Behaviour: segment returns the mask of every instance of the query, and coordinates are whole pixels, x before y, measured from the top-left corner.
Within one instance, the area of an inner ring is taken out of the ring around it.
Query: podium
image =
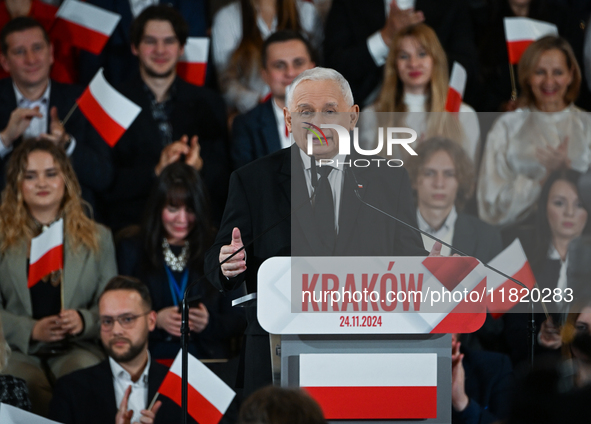
[[[258,277],[257,312],[260,325],[270,333],[275,382],[283,387],[301,387],[320,403],[328,422],[369,423],[414,423],[418,421],[432,423],[451,423],[451,332],[475,332],[485,321],[486,272],[483,265],[475,258],[457,257],[446,258],[402,257],[277,257],[268,259],[260,268]]]

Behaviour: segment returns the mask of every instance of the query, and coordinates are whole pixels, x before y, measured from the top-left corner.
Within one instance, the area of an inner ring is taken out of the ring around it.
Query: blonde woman
[[[4,324],[5,336],[12,350],[6,372],[27,381],[34,412],[45,416],[51,395],[50,381],[69,372],[98,363],[102,357],[94,342],[98,334],[97,299],[107,281],[117,273],[112,237],[107,229],[97,224],[85,215],[80,195],[80,188],[71,165],[63,150],[48,141],[29,140],[22,143],[13,153],[7,172],[7,185],[2,194],[0,209],[0,314]],[[63,274],[58,270],[28,289],[27,280],[31,239],[37,236],[48,226],[60,218],[64,218],[64,255]]]
[[[479,123],[474,109],[462,102],[458,116],[445,112],[445,106],[449,83],[448,64],[445,52],[433,29],[425,24],[417,24],[399,32],[393,40],[391,49],[384,68],[384,81],[376,103],[363,111],[360,123],[362,143],[368,147],[377,146],[377,127],[409,127],[417,131],[418,142],[434,136],[443,136],[460,143],[471,159],[475,161],[480,135]],[[403,159],[407,157],[406,152],[400,149],[391,156]]]
[[[518,78],[522,91],[521,97],[518,101],[520,108],[515,111],[504,114],[497,120],[488,134],[482,159],[477,194],[479,213],[481,219],[491,224],[505,226],[517,223],[531,217],[545,181],[551,173],[562,168],[570,168],[584,173],[591,162],[591,117],[573,104],[578,95],[581,82],[581,73],[571,46],[561,37],[547,36],[531,44],[524,53],[518,66]]]

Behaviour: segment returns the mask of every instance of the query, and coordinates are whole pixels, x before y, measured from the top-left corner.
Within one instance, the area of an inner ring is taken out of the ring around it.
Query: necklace
[[[177,272],[181,272],[185,268],[189,252],[189,243],[190,242],[186,241],[182,250],[178,257],[172,252],[169,244],[166,238],[163,238],[162,247],[163,248],[164,260],[166,264],[172,271]]]

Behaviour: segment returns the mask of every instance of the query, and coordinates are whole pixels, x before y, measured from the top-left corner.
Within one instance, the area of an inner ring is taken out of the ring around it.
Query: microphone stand
[[[188,424],[188,347],[190,336],[189,317],[189,306],[187,300],[191,289],[202,281],[208,276],[214,272],[219,272],[217,267],[204,273],[202,277],[188,284],[186,288],[182,299],[181,344],[181,355],[182,359],[181,370],[181,396],[182,424]],[[314,192],[311,197],[306,199],[294,209],[267,228],[255,238],[219,263],[220,267],[251,245],[272,229],[289,217],[306,204],[314,200],[316,193],[317,177],[315,173],[316,169],[315,159],[312,155],[313,183]]]
[[[456,248],[434,236],[386,212],[368,203],[361,198],[359,191],[363,186],[359,184],[352,168],[350,167],[345,168],[350,171],[354,181],[354,191],[357,198],[361,203],[374,210],[402,224],[407,227],[424,235],[438,242],[463,256],[471,256]],[[529,361],[533,368],[534,360],[535,332],[536,332],[535,319],[531,290],[523,283],[484,262],[481,262],[485,267],[526,289],[530,295],[528,304],[529,306],[530,322],[528,326],[528,338],[530,354]]]

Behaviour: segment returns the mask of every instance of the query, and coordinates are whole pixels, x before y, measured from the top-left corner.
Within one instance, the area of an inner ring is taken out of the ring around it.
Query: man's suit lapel
[[[264,144],[265,154],[269,154],[281,149],[281,144],[277,128],[277,122],[273,108],[273,99],[271,99],[263,105],[263,106],[259,121],[259,125],[261,130],[261,138]]]
[[[114,386],[112,370],[108,358],[96,368],[96,378],[92,383],[88,382],[96,389],[96,401],[102,400],[104,403],[103,407],[99,407],[99,410],[103,410],[104,406],[105,416],[108,417],[114,417],[109,420],[113,420],[117,413],[119,405],[117,405]]]
[[[168,371],[165,366],[161,366],[152,358],[150,365],[148,373],[148,405],[150,404],[153,398],[158,390]]]
[[[454,227],[454,233],[452,242],[452,246],[470,255],[474,254],[476,246],[476,229],[471,224],[469,220],[467,221],[462,213],[458,213],[458,215]]]
[[[366,189],[365,185],[367,178],[365,168],[352,169],[348,170],[345,164],[344,173],[344,181],[341,194],[341,202],[339,210],[339,231],[335,251],[336,256],[344,254],[347,250],[350,239],[357,225],[356,221],[358,217],[359,210],[362,205],[360,201],[357,197],[354,190],[357,188],[362,199]],[[350,172],[354,172],[358,182],[363,187],[357,187],[353,178]],[[350,156],[345,161],[352,160]]]

